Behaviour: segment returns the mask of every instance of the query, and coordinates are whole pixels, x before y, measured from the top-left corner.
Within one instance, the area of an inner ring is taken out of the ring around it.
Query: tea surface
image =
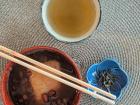
[[[51,0],[48,6],[47,17],[51,26],[55,31],[63,36],[68,37],[79,37],[83,35],[84,34],[89,31],[93,24],[94,24],[96,16],[96,10],[95,5],[93,1],[94,0]]]

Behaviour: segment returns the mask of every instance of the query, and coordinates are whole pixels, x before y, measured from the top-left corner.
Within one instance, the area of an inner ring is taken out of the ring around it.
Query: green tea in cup
[[[42,17],[46,28],[51,35],[55,36],[58,40],[72,42],[79,41],[86,38],[91,35],[91,34],[96,28],[98,24],[100,15],[99,3],[98,0],[45,0],[42,7]]]

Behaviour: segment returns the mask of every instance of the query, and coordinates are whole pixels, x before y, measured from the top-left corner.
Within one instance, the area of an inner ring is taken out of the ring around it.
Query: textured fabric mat
[[[76,43],[66,43],[58,41],[53,37],[48,34],[43,25],[41,18],[41,6],[42,0],[0,0],[0,44],[10,48],[17,51],[21,51],[23,48],[27,48],[33,46],[39,46],[39,45],[55,47],[68,53],[78,64],[81,68],[81,74],[85,77],[86,70],[91,64],[99,62],[106,58],[110,58],[117,59],[121,64],[123,69],[128,73],[129,77],[129,83],[127,89],[124,90],[121,99],[117,101],[117,105],[140,105],[140,0],[100,0],[101,10],[101,20],[97,29],[92,36],[80,42]],[[108,105],[100,100],[96,100],[89,96],[83,94],[80,105]],[[2,73],[7,60],[0,58],[0,73]],[[0,104],[2,105],[2,100]]]

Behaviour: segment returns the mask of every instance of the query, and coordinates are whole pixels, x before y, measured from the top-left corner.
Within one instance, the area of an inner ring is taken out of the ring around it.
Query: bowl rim
[[[10,97],[8,91],[8,84],[7,86],[9,76],[10,74],[10,72],[14,63],[10,61],[8,61],[8,63],[6,65],[2,75],[1,87],[1,91],[2,95],[1,93],[3,104],[6,105],[14,105],[11,98]],[[23,49],[20,53],[24,54],[30,52],[30,51],[39,50],[43,49],[46,50],[54,52],[61,54],[72,64],[75,69],[74,69],[78,79],[82,79],[82,77],[80,73],[80,71],[78,67],[71,57],[63,51],[60,50],[56,48],[45,46],[36,46],[32,47]],[[76,95],[74,97],[73,104],[75,101],[76,105],[79,105],[80,101],[81,95],[80,91],[76,91]]]
[[[89,30],[89,31],[86,32],[86,33],[79,37],[75,38],[65,37],[55,31],[51,26],[47,17],[47,10],[50,0],[43,0],[41,10],[41,14],[43,22],[43,23],[47,31],[58,40],[60,41],[69,42],[77,42],[85,39],[92,35],[92,34],[96,29],[99,23],[100,19],[101,12],[100,5],[99,1],[97,0],[92,0],[93,2],[94,4],[95,2],[96,12],[96,16],[95,21]]]

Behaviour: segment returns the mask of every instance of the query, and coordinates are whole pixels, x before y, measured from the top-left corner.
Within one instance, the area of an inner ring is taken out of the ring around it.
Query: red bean
[[[28,98],[28,96],[24,94],[23,97],[24,100],[27,100]]]
[[[19,99],[19,101],[21,104],[24,100],[23,99]]]
[[[49,101],[48,96],[45,92],[43,95],[42,93],[42,98],[45,103]]]
[[[48,98],[50,99],[48,100],[53,101],[55,100],[59,97],[53,96],[52,96]]]
[[[28,70],[27,72],[27,76],[30,77],[32,74],[32,72]]]
[[[60,105],[62,104],[62,100],[61,99],[57,99],[57,104]]]
[[[15,92],[16,88],[15,86],[14,86],[12,86],[12,90],[14,90]]]
[[[62,101],[65,105],[67,105],[67,99],[63,98]]]
[[[56,96],[56,91],[54,90],[52,90],[48,92],[48,96]]]
[[[23,78],[23,72],[21,70],[19,73],[19,77],[22,78]]]

